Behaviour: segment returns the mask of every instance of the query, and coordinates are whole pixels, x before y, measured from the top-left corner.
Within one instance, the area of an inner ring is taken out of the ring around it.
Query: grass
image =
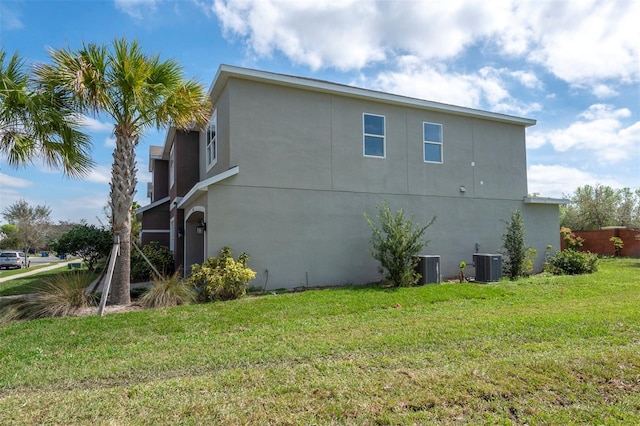
[[[402,424],[457,423],[480,424],[639,424],[640,416],[640,259],[605,259],[598,273],[585,276],[539,276],[519,281],[490,284],[447,284],[397,289],[357,287],[243,298],[236,301],[79,318],[49,319],[0,325],[0,414],[1,424]]]
[[[46,285],[46,282],[51,281],[61,274],[68,274],[73,272],[73,270],[69,270],[65,267],[61,267],[59,268],[24,277],[12,279],[4,282],[0,282],[0,296],[6,296],[32,293],[37,291]],[[34,268],[29,268],[28,271],[35,269],[39,269],[50,265],[43,265],[42,267]],[[80,269],[86,271],[86,268]],[[17,270],[20,271],[25,272],[25,270]],[[98,276],[95,274],[94,278]]]

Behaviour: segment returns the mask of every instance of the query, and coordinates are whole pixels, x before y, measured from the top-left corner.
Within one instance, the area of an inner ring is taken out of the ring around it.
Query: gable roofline
[[[275,73],[222,64],[218,69],[208,93],[213,102],[219,97],[229,79],[234,78],[284,86],[366,100],[370,100],[402,106],[407,106],[432,111],[519,125],[527,127],[537,124],[535,119],[526,118],[437,102],[404,96],[321,80]]]

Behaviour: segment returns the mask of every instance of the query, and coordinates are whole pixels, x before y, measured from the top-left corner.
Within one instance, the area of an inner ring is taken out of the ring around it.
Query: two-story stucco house
[[[425,235],[430,241],[422,253],[440,255],[442,276],[456,276],[460,261],[471,263],[473,253],[499,251],[505,226],[515,208],[522,211],[526,229],[526,242],[539,252],[538,269],[547,245],[559,246],[559,199],[527,197],[525,128],[535,124],[534,120],[389,94],[334,83],[222,65],[208,93],[215,109],[208,128],[201,132],[168,131],[164,146],[150,147],[150,165],[154,177],[149,189],[151,204],[140,209],[143,244],[155,240],[172,248],[177,265],[184,265],[187,275],[191,265],[218,254],[221,247],[230,246],[236,254],[247,252],[251,256],[250,267],[258,273],[253,285],[280,288],[379,281],[378,264],[369,253],[371,232],[363,214],[377,215],[376,206],[386,199],[393,211],[402,208],[419,223],[426,224],[434,215],[438,218]]]

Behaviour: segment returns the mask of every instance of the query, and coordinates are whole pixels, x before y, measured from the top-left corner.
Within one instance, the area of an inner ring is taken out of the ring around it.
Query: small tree
[[[369,252],[380,264],[379,271],[387,281],[395,286],[409,286],[414,284],[419,280],[420,276],[415,270],[418,260],[416,256],[428,242],[422,240],[426,231],[436,220],[435,215],[428,224],[424,226],[414,225],[413,216],[407,219],[405,218],[403,208],[393,214],[385,200],[381,205],[377,205],[379,226],[368,214],[364,214],[366,220],[372,230],[371,242],[372,248]]]
[[[18,241],[21,249],[26,252],[31,248],[43,242],[44,238],[51,228],[52,224],[50,218],[51,212],[51,208],[45,205],[32,206],[26,201],[22,199],[4,209],[2,214],[9,224],[15,225],[17,229],[14,235]]]
[[[619,254],[621,250],[624,246],[624,244],[623,240],[619,237],[614,236],[609,239],[609,241],[613,243],[614,248],[615,252],[615,256],[619,256]]]
[[[109,231],[99,228],[94,225],[84,225],[77,225],[68,232],[64,234],[55,242],[51,244],[52,249],[60,253],[67,253],[80,256],[87,265],[89,270],[93,272],[96,262],[102,257],[107,256],[112,246],[113,240],[112,235]]]
[[[512,211],[511,220],[507,225],[505,229],[505,234],[503,234],[503,246],[505,253],[504,270],[511,280],[515,280],[519,277],[523,275],[523,270],[526,252],[525,243],[525,238],[524,223],[519,210]]]

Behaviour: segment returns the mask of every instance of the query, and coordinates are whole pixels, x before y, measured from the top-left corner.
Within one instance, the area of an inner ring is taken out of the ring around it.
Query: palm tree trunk
[[[113,304],[121,304],[125,305],[130,303],[130,279],[131,229],[131,209],[137,181],[136,176],[135,147],[138,137],[122,137],[116,130],[116,147],[113,154],[114,159],[112,170],[110,201],[112,212],[112,222],[114,235],[120,238],[120,254],[116,261],[113,277],[110,301]]]

